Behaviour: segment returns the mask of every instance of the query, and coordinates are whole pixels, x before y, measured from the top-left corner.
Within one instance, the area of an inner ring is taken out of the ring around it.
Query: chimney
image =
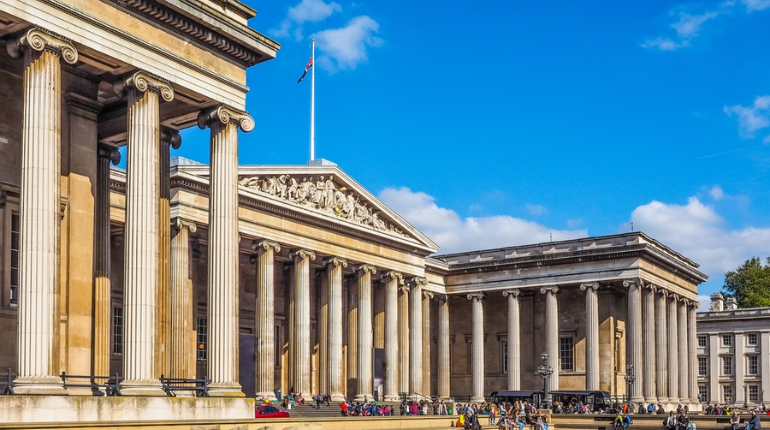
[[[737,300],[733,297],[728,297],[726,300],[725,304],[726,310],[734,310],[738,309],[738,307]]]
[[[713,293],[711,296],[711,304],[710,311],[723,311],[724,309],[724,296],[720,293]]]

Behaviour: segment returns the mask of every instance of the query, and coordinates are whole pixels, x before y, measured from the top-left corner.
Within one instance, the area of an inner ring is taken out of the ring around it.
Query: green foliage
[[[734,271],[730,271],[725,274],[725,280],[722,291],[723,295],[735,297],[740,308],[762,307],[766,307],[770,306],[770,257],[768,257],[764,266],[758,257],[753,257],[745,262]]]

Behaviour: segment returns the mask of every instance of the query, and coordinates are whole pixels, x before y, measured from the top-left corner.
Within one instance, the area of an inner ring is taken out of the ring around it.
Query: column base
[[[385,402],[400,402],[400,400],[401,400],[399,396],[395,394],[388,394],[390,395],[385,395]]]
[[[222,383],[210,384],[208,393],[210,397],[245,397],[245,395],[242,391],[242,387],[236,381],[231,383]]]
[[[257,399],[270,400],[276,400],[276,396],[274,392],[266,391],[267,392],[262,392],[256,393],[256,397]]]
[[[643,401],[642,403],[643,403],[645,407],[651,403],[656,405],[660,402],[659,399],[652,397],[653,398],[648,398]]]
[[[19,395],[57,395],[64,396],[68,395],[67,390],[63,388],[63,383],[60,377],[50,376],[45,377],[20,377],[13,381],[13,388],[15,393]]]
[[[630,401],[633,403],[638,404],[638,403],[642,403],[646,400],[642,397],[631,397]]]
[[[655,404],[667,404],[669,401],[668,397],[658,397],[657,403]]]
[[[341,402],[346,401],[346,399],[344,395],[340,393],[330,394],[331,400],[333,402]]]
[[[471,397],[470,402],[480,404],[485,402],[485,401],[484,397]]]
[[[122,396],[153,397],[165,397],[167,396],[159,380],[126,380],[120,383],[120,391]]]

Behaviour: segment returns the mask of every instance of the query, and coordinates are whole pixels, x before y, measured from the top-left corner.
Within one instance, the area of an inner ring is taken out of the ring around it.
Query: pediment
[[[295,207],[305,213],[309,212],[324,219],[331,219],[352,226],[367,229],[372,232],[414,243],[429,252],[435,252],[439,248],[425,236],[336,166],[239,166],[239,184],[241,189],[265,198]]]

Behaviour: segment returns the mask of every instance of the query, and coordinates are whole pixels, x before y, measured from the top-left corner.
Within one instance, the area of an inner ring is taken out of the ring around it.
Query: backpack
[[[653,404],[650,404],[647,409],[649,413],[653,413],[655,410],[655,408]]]

